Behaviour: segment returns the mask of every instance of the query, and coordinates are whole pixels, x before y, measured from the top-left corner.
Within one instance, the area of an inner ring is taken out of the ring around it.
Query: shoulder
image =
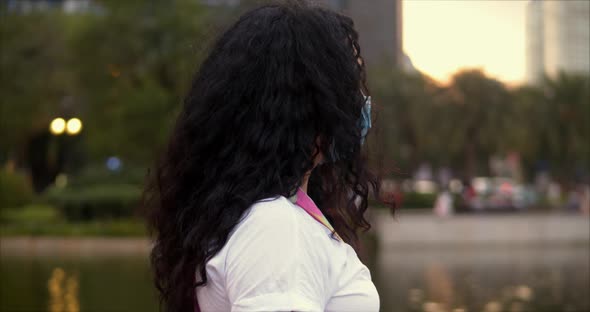
[[[296,209],[300,209],[283,196],[269,200],[258,201],[249,208],[225,247],[224,268],[226,288],[233,310],[259,310],[263,307],[270,311],[320,311],[324,305],[332,287],[325,276],[328,266],[326,250],[309,241],[305,226],[306,220]]]
[[[289,200],[282,196],[265,199],[256,202],[249,207],[233,230],[229,237],[225,247],[229,256],[237,253],[244,253],[246,249],[255,251],[265,248],[272,248],[278,245],[291,242],[299,236],[301,230],[300,221],[294,207]]]
[[[232,267],[250,268],[264,262],[267,270],[274,265],[281,266],[289,264],[296,266],[316,266],[321,269],[325,269],[329,261],[329,254],[332,249],[328,248],[329,238],[322,229],[313,227],[316,223],[301,208],[293,204],[286,198],[282,196],[272,199],[259,201],[252,205],[246,212],[239,223],[235,228],[224,247],[224,256],[226,272],[230,273]]]
[[[264,199],[256,202],[248,208],[235,228],[228,241],[230,243],[235,240],[242,240],[246,237],[253,235],[259,236],[274,235],[295,235],[300,228],[299,225],[300,221],[295,210],[296,207],[287,199],[282,196],[272,198]]]
[[[257,267],[268,272],[283,267],[299,268],[308,272],[326,272],[327,268],[333,265],[330,254],[337,250],[333,247],[334,242],[319,224],[301,208],[282,196],[259,201],[251,205],[235,228],[224,247],[224,262],[225,272],[231,275],[232,269],[247,270]],[[264,263],[263,267],[259,266]]]
[[[290,221],[295,220],[296,216],[295,211],[295,207],[288,199],[283,196],[276,197],[259,200],[250,206],[244,219],[250,219],[256,222]]]
[[[257,201],[248,208],[231,234],[228,240],[229,247],[235,244],[242,244],[241,242],[252,244],[256,243],[269,245],[278,244],[304,245],[306,252],[324,252],[327,246],[335,244],[335,241],[329,237],[330,231],[321,224],[315,220],[302,208],[296,205],[284,196],[278,196]]]

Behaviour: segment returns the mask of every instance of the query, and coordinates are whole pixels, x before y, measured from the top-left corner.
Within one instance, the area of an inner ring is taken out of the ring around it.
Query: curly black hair
[[[361,132],[359,121],[366,94],[365,70],[357,35],[350,18],[321,7],[300,1],[266,4],[248,12],[220,36],[195,75],[166,148],[152,173],[144,194],[149,229],[154,241],[151,257],[156,286],[160,294],[160,308],[170,312],[192,311],[195,300],[195,288],[207,284],[205,263],[220,251],[245,211],[258,200],[281,195],[287,197],[294,195],[306,173],[314,169],[309,179],[308,192],[342,238],[358,251],[358,229],[367,230],[371,227],[364,216],[370,191],[378,199],[380,178],[367,169],[365,152],[361,152]],[[321,153],[326,161],[314,167],[316,158]],[[201,280],[196,282],[197,273]]]

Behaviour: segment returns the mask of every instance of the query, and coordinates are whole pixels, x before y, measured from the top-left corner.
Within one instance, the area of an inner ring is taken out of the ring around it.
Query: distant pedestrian
[[[435,214],[440,217],[447,217],[453,214],[453,198],[449,191],[445,190],[442,190],[438,195],[435,202],[434,209]]]

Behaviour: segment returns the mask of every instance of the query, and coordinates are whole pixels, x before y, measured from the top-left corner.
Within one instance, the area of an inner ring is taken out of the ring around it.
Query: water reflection
[[[587,294],[590,289],[590,251],[588,246],[562,246],[470,248],[455,247],[447,249],[434,246],[424,246],[424,248],[394,248],[381,252],[374,276],[382,299],[382,311],[464,312],[469,311],[500,312],[551,311],[590,311],[590,300]]]
[[[151,277],[147,255],[141,254],[108,255],[78,256],[71,255],[64,257],[56,255],[46,256],[26,255],[22,254],[12,255],[1,252],[0,263],[0,311],[14,311],[85,312],[125,312],[129,311],[156,312],[158,304]]]
[[[378,252],[371,271],[381,298],[381,311],[438,312],[544,312],[577,312],[590,310],[590,300],[587,294],[590,287],[589,250],[588,246],[476,248],[452,248],[424,247],[422,248],[392,248]],[[151,278],[147,253],[142,252],[110,255],[46,255],[2,252],[0,259],[0,311],[38,311],[63,312],[96,311],[104,312],[139,311],[145,312],[158,311],[156,295]]]
[[[73,274],[67,277],[65,272],[62,268],[56,267],[52,272],[51,276],[48,281],[49,303],[48,307],[50,312],[80,312],[80,307],[78,297],[78,278],[76,274]]]

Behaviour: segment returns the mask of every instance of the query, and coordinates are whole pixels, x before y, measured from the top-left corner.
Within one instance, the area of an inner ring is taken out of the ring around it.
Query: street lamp
[[[64,118],[59,117],[52,120],[49,128],[50,132],[54,135],[62,135],[64,132],[71,136],[79,134],[81,132],[83,125],[79,118],[71,118],[66,122]]]
[[[68,135],[75,135],[79,134],[82,128],[82,123],[80,119],[76,118],[72,118],[68,120],[66,126],[66,131]]]
[[[64,188],[67,184],[67,177],[66,172],[72,172],[75,168],[76,163],[80,163],[79,158],[80,153],[76,151],[79,139],[78,136],[82,130],[83,126],[82,121],[78,118],[71,118],[67,120],[61,117],[57,117],[52,120],[49,125],[49,130],[53,137],[48,138],[50,146],[45,146],[46,150],[45,153],[54,153],[53,158],[57,160],[52,166],[46,165],[45,169],[47,176],[54,181],[56,186]],[[66,137],[62,134],[66,133],[68,137]]]
[[[50,132],[55,135],[60,135],[65,131],[66,125],[66,121],[62,118],[54,118],[50,124]]]

